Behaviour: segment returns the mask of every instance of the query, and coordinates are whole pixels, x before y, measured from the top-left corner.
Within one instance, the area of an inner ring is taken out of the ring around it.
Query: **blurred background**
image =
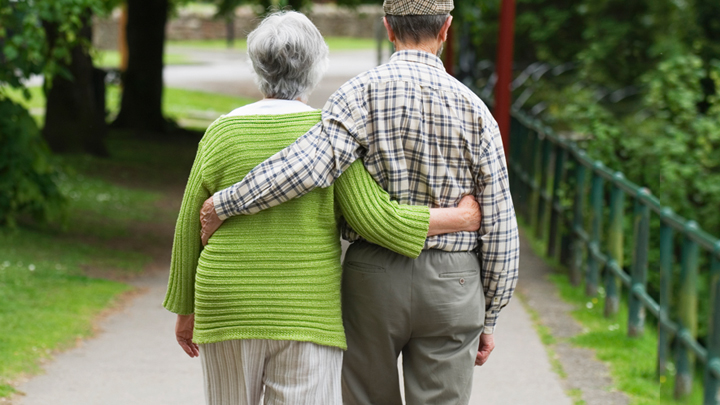
[[[720,2],[714,0],[478,0],[455,2],[453,29],[442,58],[447,70],[472,89],[499,114],[513,114],[504,132],[516,207],[531,250],[546,258],[555,273],[549,278],[583,330],[569,341],[557,336],[542,313],[533,321],[552,362],[560,342],[593,349],[613,377],[606,390],[623,393],[623,403],[717,403],[720,347],[715,292],[720,274],[720,43]],[[219,116],[260,98],[245,52],[245,37],[270,9],[294,9],[306,13],[324,35],[330,49],[330,70],[308,103],[317,109],[344,81],[387,60],[393,51],[382,26],[382,1],[238,0],[0,0],[0,402],[19,397],[18,385],[41,370],[42,361],[92,335],[98,317],[143,292],[147,277],[166,278],[175,220],[197,144],[207,126]],[[574,403],[592,403],[580,389],[563,383]],[[559,367],[558,379],[573,379]]]

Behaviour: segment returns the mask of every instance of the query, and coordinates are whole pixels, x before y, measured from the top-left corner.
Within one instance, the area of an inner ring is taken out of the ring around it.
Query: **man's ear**
[[[383,23],[386,29],[389,41],[394,43],[396,40],[396,39],[395,35],[386,18],[384,16],[383,18]]]
[[[447,39],[448,34],[452,21],[453,17],[452,16],[448,16],[440,31],[438,38],[441,42],[445,42]]]

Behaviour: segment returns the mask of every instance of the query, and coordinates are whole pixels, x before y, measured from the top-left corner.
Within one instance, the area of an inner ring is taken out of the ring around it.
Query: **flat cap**
[[[383,8],[385,13],[388,15],[396,15],[400,16],[407,15],[438,15],[449,14],[454,8],[453,0],[384,0]]]

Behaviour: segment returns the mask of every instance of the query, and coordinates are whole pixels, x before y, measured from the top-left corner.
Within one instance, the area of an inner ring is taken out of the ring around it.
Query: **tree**
[[[50,219],[57,216],[64,200],[57,184],[57,180],[60,170],[42,137],[36,124],[26,108],[11,100],[5,89],[12,88],[23,90],[27,99],[30,95],[23,82],[34,75],[43,74],[49,81],[63,74],[68,81],[74,78],[67,68],[71,63],[72,50],[79,46],[89,46],[86,40],[77,34],[83,27],[83,18],[88,9],[102,12],[104,3],[96,0],[37,0],[32,2],[21,0],[0,5],[0,210],[0,224],[13,224],[17,216],[30,214],[40,219]],[[54,26],[52,41],[47,40],[44,26]]]
[[[166,25],[169,5],[168,0],[128,0],[127,40],[128,44],[128,67],[122,78],[123,88],[120,111],[113,125],[116,127],[155,132],[166,132],[168,128],[167,122],[164,118],[162,112],[163,76],[163,60]]]
[[[52,150],[56,152],[86,152],[101,156],[108,155],[103,141],[107,132],[107,125],[105,119],[105,98],[104,71],[94,68],[87,44],[91,42],[92,31],[91,22],[91,10],[87,8],[81,17],[82,25],[77,35],[86,43],[78,43],[71,48],[69,62],[65,62],[60,66],[68,73],[46,78],[46,96],[47,94],[45,121],[43,132],[45,138]],[[57,23],[47,21],[43,23],[50,50],[54,47],[59,35]]]

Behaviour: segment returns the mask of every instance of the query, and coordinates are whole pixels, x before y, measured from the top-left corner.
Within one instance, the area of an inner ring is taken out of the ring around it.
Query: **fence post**
[[[560,216],[562,209],[560,199],[560,184],[563,180],[566,155],[568,151],[560,145],[555,145],[555,168],[553,178],[552,196],[550,204],[551,212],[549,238],[547,248],[547,256],[551,258],[555,257],[559,259],[559,253],[557,249],[558,230],[560,226]]]
[[[587,295],[593,296],[597,295],[599,278],[599,262],[597,257],[600,253],[600,241],[602,222],[603,198],[603,180],[597,172],[603,165],[597,161],[594,166],[591,189],[592,219],[591,232],[588,256],[588,270],[586,284],[586,291]]]
[[[704,383],[704,400],[703,405],[719,405],[718,392],[720,388],[720,381],[712,372],[711,367],[715,364],[720,364],[720,240],[716,245],[715,251],[711,253],[711,279],[710,283],[711,291],[711,313],[709,321],[709,333],[707,346],[708,352],[708,356],[705,368]]]
[[[661,217],[660,240],[660,283],[658,339],[658,356],[657,373],[659,377],[667,373],[668,356],[670,344],[670,335],[665,326],[669,324],[670,320],[669,310],[671,298],[671,287],[673,260],[673,229],[663,219],[669,217],[673,212],[668,208],[663,208]]]
[[[612,185],[611,191],[610,210],[610,220],[608,236],[607,240],[608,244],[609,259],[606,265],[605,278],[605,287],[606,293],[604,315],[609,317],[617,313],[619,306],[619,295],[618,280],[614,273],[610,268],[613,263],[622,269],[624,263],[623,240],[624,202],[625,193],[616,185]],[[622,181],[624,177],[619,171],[614,176],[615,181]]]
[[[629,299],[629,308],[628,331],[629,336],[634,337],[641,336],[644,330],[645,312],[645,308],[637,294],[644,292],[647,286],[648,251],[649,247],[649,229],[650,215],[649,208],[645,203],[645,198],[650,194],[647,189],[643,188],[638,191],[637,199],[635,199],[634,220],[634,228],[635,242],[633,252],[632,280],[630,288]]]
[[[549,168],[551,152],[551,142],[546,136],[541,141],[543,145],[540,172],[541,180],[538,195],[539,200],[538,205],[537,222],[535,230],[535,238],[542,240],[545,235],[544,228],[545,230],[545,222],[548,200],[547,186],[549,174]]]
[[[532,189],[528,204],[528,223],[531,228],[532,229],[537,227],[539,196],[539,182],[538,180],[541,175],[541,169],[538,168],[541,153],[540,148],[541,140],[538,132],[533,129],[533,133],[529,159],[532,169],[529,180]]]
[[[570,276],[572,284],[576,286],[580,284],[582,277],[583,250],[584,242],[580,234],[584,227],[583,220],[584,204],[585,198],[584,198],[586,175],[586,168],[578,158],[575,169],[576,183],[576,188],[574,202],[574,211],[572,235],[574,236],[572,246],[572,252],[573,256],[572,260]]]
[[[681,257],[681,267],[678,303],[680,327],[678,331],[678,337],[684,332],[695,338],[697,337],[697,285],[698,263],[698,244],[690,239],[688,235],[697,231],[697,224],[693,221],[689,221],[685,227],[685,233]],[[692,387],[694,364],[694,357],[682,339],[676,339],[676,367],[677,371],[675,383],[675,398],[679,399],[688,395],[691,391]]]

